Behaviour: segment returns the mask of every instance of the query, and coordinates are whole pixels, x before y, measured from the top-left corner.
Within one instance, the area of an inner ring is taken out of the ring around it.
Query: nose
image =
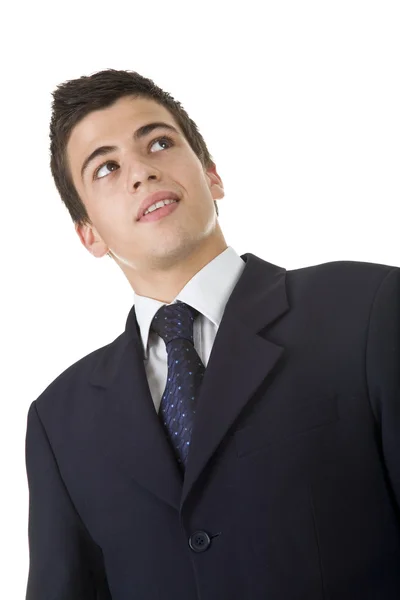
[[[142,179],[138,180],[135,180],[132,187],[135,191],[139,188],[142,182]],[[156,175],[154,174],[147,176],[147,180],[157,180],[160,178]]]
[[[160,171],[153,165],[148,164],[148,163],[136,160],[132,160],[131,166],[128,172],[128,179],[127,186],[129,191],[135,191],[139,188],[141,184],[151,180],[155,180],[156,181],[160,179]]]

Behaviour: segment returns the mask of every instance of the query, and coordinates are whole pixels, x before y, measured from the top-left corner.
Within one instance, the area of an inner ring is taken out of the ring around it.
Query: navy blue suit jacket
[[[146,377],[134,305],[128,315],[125,331],[110,344],[89,354],[64,371],[29,407],[26,441],[26,462],[30,494],[29,513],[30,565],[26,599],[33,600],[398,600],[400,596],[400,269],[384,265],[341,261],[288,271],[249,253],[242,256],[247,264],[227,303],[202,383],[186,475],[182,478],[155,411]]]

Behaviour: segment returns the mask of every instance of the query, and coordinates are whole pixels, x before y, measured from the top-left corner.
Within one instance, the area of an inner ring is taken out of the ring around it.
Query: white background
[[[227,241],[240,255],[249,251],[273,263],[291,269],[334,260],[354,260],[400,265],[399,223],[400,95],[400,6],[398,1],[338,0],[333,1],[203,2],[72,2],[7,3],[2,9],[0,43],[1,173],[1,319],[2,359],[0,439],[1,483],[0,509],[2,597],[12,600],[24,598],[28,566],[27,525],[28,501],[24,451],[26,416],[30,404],[58,374],[80,358],[121,334],[134,295],[120,269],[107,257],[96,259],[81,246],[70,218],[55,189],[49,169],[48,129],[52,91],[58,83],[106,68],[134,70],[151,79],[181,102],[201,130],[225,185],[226,198],[219,202],[220,222]]]

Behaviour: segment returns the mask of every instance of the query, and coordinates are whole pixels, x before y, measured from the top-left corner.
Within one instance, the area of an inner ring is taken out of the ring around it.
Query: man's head
[[[199,245],[211,244],[221,251],[225,247],[217,218],[218,212],[216,201],[224,196],[223,185],[207,147],[194,122],[178,102],[148,79],[134,72],[107,70],[61,84],[53,93],[53,110],[50,129],[51,170],[59,193],[71,216],[78,234],[85,247],[97,257],[109,252],[128,276],[129,270],[168,269],[178,260],[190,255]],[[147,195],[160,190],[168,190],[178,195],[179,203],[171,214],[152,222],[140,222],[136,218],[139,207]],[[166,124],[160,127],[143,127],[159,122]]]

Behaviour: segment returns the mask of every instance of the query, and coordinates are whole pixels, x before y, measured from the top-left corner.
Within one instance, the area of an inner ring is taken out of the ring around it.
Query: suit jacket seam
[[[374,312],[375,305],[382,288],[391,275],[396,272],[400,272],[400,268],[396,267],[392,267],[389,271],[383,278],[379,284],[376,290],[372,301],[369,315],[368,320],[366,340],[365,347],[365,352],[364,363],[365,367],[364,372],[366,384],[367,394],[369,405],[373,415],[375,419],[376,424],[379,425],[380,421],[373,404],[369,387],[368,368],[367,362],[368,360],[368,351],[370,339],[370,330],[371,326],[372,316]]]

